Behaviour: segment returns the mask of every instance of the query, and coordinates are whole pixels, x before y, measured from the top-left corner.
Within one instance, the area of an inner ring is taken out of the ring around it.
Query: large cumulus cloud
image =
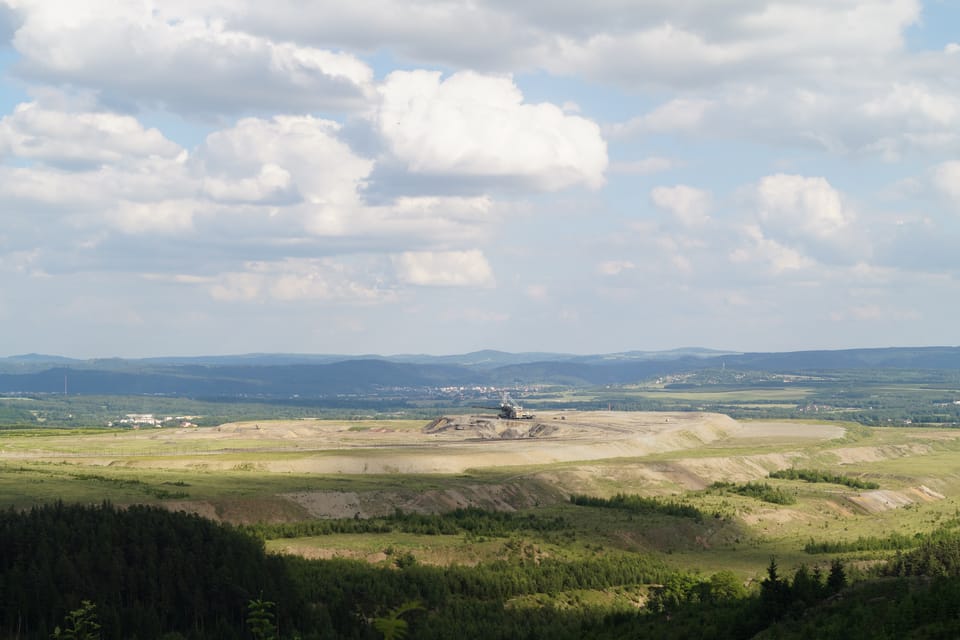
[[[483,75],[470,72],[459,72],[443,80],[439,71],[392,72],[381,88],[382,101],[378,113],[378,124],[391,152],[412,172],[442,175],[460,175],[524,181],[536,188],[552,190],[579,184],[594,188],[602,186],[607,162],[606,145],[596,124],[580,116],[568,115],[552,103],[526,104],[519,90],[509,77]]]
[[[366,94],[371,90],[372,70],[352,54],[283,42],[228,28],[210,6],[146,1],[92,0],[78,3],[70,0],[4,0],[20,18],[11,43],[20,56],[16,72],[29,80],[67,84],[100,92],[106,101],[212,115],[269,109],[348,109],[364,107]]]

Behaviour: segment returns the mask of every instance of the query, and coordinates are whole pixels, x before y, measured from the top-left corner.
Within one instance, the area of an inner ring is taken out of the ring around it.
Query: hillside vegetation
[[[342,411],[318,398],[196,399],[151,396],[15,395],[0,398],[0,475],[0,503],[10,506],[1,519],[0,635],[41,639],[94,623],[104,638],[380,638],[401,628],[414,638],[838,637],[846,626],[862,627],[871,606],[884,605],[873,637],[906,637],[906,619],[922,638],[955,634],[954,610],[941,603],[955,594],[960,498],[960,431],[947,427],[956,409],[951,372],[916,372],[897,381],[883,373],[749,374],[720,369],[597,388],[513,389],[533,419],[503,422],[488,408],[441,418],[433,405],[496,406],[497,399],[450,391],[378,389],[361,399],[342,397]],[[616,403],[671,407],[665,412],[614,411]],[[729,415],[803,415],[804,419],[733,419]],[[863,411],[873,412],[872,427],[851,420]],[[370,401],[384,408],[367,412],[349,403]],[[727,416],[703,410],[708,407],[728,407]]]

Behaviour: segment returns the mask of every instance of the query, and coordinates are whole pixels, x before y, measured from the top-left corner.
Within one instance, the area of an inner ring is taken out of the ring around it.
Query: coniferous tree
[[[783,579],[779,577],[778,568],[775,557],[771,556],[770,562],[767,568],[767,576],[761,583],[761,600],[764,611],[771,618],[777,618],[784,612],[790,601],[791,596],[789,584]]]
[[[276,606],[274,602],[262,600],[262,596],[255,600],[250,600],[248,604],[248,613],[246,621],[251,633],[255,640],[275,640],[277,637],[277,630],[274,621],[274,615],[272,609]]]
[[[51,637],[57,640],[98,640],[102,637],[100,632],[101,626],[97,620],[96,605],[88,600],[84,600],[79,608],[68,613],[65,620],[63,629],[57,625]]]
[[[834,559],[831,563],[830,571],[827,580],[827,584],[828,590],[832,593],[836,593],[845,587],[847,583],[847,579],[845,570],[842,561],[838,559]]]

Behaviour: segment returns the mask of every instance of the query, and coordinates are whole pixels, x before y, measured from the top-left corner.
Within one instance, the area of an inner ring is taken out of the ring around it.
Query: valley
[[[449,415],[427,422],[415,420],[287,420],[227,423],[220,426],[72,433],[7,431],[0,447],[0,502],[24,506],[60,499],[81,503],[152,504],[238,525],[387,517],[394,513],[437,514],[467,508],[568,518],[576,543],[550,535],[523,534],[526,540],[562,557],[597,545],[614,552],[644,551],[663,555],[673,567],[706,572],[733,567],[745,582],[758,579],[768,556],[777,554],[785,568],[822,561],[803,552],[809,540],[851,541],[881,532],[907,535],[930,531],[957,514],[960,496],[960,431],[928,428],[867,428],[851,423],[774,420],[737,420],[718,414],[687,412],[544,411],[531,420],[500,420],[490,415]],[[336,534],[267,540],[269,550],[311,557],[347,557],[387,563],[386,548],[435,564],[473,563],[496,557],[502,542],[467,540],[463,536],[392,534]],[[679,501],[708,516],[700,521],[653,513],[641,516],[613,512],[602,514],[570,503],[571,495],[610,497],[619,494]],[[865,490],[834,484],[768,478],[769,473],[792,468],[817,470],[876,483],[877,489]],[[724,484],[765,483],[790,495],[792,504],[775,504],[724,488]]]

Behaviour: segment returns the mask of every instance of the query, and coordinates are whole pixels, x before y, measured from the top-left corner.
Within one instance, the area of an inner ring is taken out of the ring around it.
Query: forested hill
[[[207,396],[312,397],[432,387],[481,385],[506,386],[532,384],[596,385],[630,383],[666,375],[714,369],[800,374],[819,371],[877,369],[918,369],[960,370],[960,347],[927,347],[769,353],[738,353],[691,349],[662,352],[627,352],[614,354],[580,355],[537,353],[514,354],[492,351],[446,356],[357,356],[269,354],[179,358],[75,360],[54,356],[32,355],[0,358],[0,393],[70,392],[88,394],[154,394]]]
[[[263,542],[246,532],[181,512],[175,514],[159,508],[68,505],[60,503],[23,511],[0,511],[0,635],[5,638],[201,639],[301,638],[305,640],[398,638],[443,639],[518,638],[555,640],[641,638],[732,640],[744,638],[833,638],[844,639],[957,638],[960,628],[956,605],[960,592],[960,537],[948,530],[916,536],[917,546],[873,567],[867,579],[850,586],[843,562],[835,559],[827,572],[801,565],[792,576],[780,573],[773,557],[759,586],[748,590],[731,570],[709,576],[674,570],[643,551],[616,556],[592,555],[577,559],[510,557],[475,565],[431,566],[400,558],[388,567],[349,559],[312,560],[265,553]],[[646,605],[631,612],[607,610],[579,599],[587,591],[608,593],[648,586]],[[578,593],[575,606],[516,606],[517,599]],[[384,628],[406,632],[387,636]],[[483,511],[467,515],[478,521]],[[395,622],[406,611],[402,627]]]

